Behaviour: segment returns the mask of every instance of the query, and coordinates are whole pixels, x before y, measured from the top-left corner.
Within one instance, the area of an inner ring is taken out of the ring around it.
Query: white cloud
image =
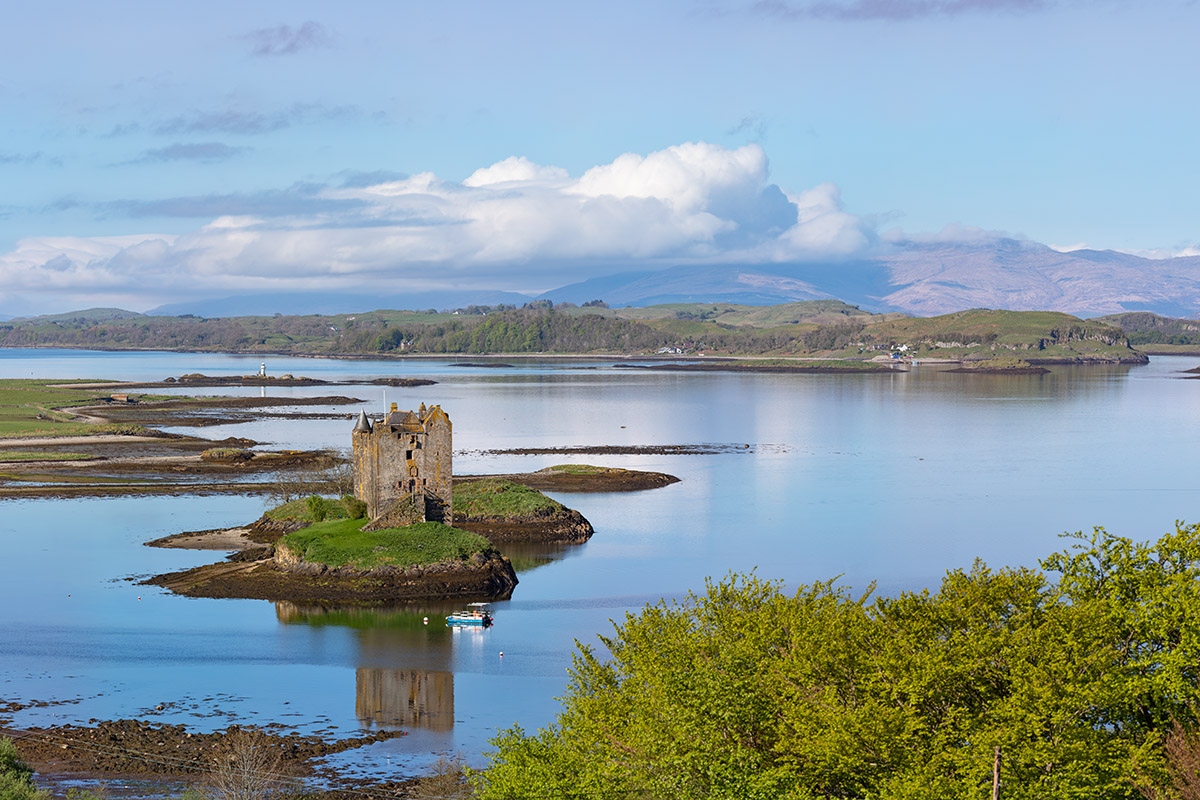
[[[323,188],[304,197],[307,212],[287,213],[242,208],[179,236],[28,239],[0,258],[0,284],[11,290],[68,292],[71,287],[107,287],[114,292],[145,292],[144,308],[179,295],[235,293],[239,291],[365,289],[387,280],[389,293],[418,285],[427,288],[493,288],[540,291],[603,273],[652,266],[718,260],[752,262],[802,260],[851,255],[874,245],[872,226],[845,211],[832,183],[788,195],[769,182],[767,155],[758,144],[732,149],[700,142],[683,144],[645,155],[624,154],[575,178],[562,169],[514,156],[475,171],[459,184],[427,172],[362,187]]]
[[[464,186],[477,187],[513,182],[525,182],[536,181],[545,182],[566,180],[569,176],[567,171],[557,167],[549,167],[538,165],[523,156],[511,156],[488,167],[478,169],[462,182]]]

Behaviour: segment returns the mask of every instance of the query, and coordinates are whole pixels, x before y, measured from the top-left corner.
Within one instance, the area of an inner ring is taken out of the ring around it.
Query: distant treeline
[[[494,313],[479,321],[459,320],[444,324],[415,324],[388,328],[376,334],[364,332],[345,343],[349,352],[483,353],[564,353],[644,351],[687,344],[690,348],[749,353],[800,350],[824,350],[845,347],[861,338],[864,325],[854,324],[820,327],[798,326],[792,331],[777,329],[731,329],[719,332],[706,332],[699,338],[683,342],[680,335],[670,329],[639,322],[592,315],[572,316],[546,309],[534,310],[521,309]]]
[[[701,336],[685,336],[669,327],[590,314],[568,314],[545,306],[468,314],[448,320],[387,325],[364,315],[352,322],[342,322],[340,318],[291,316],[205,319],[169,317],[141,317],[100,322],[81,318],[34,324],[0,324],[0,347],[70,346],[127,349],[189,349],[232,352],[266,350],[327,354],[418,353],[454,354],[636,352],[688,344],[689,348],[754,353],[840,349],[862,340],[864,325],[856,322],[820,327],[804,325],[767,329],[723,329],[715,325]]]
[[[645,353],[665,349],[687,353],[704,352],[754,355],[887,350],[902,345],[924,350],[974,347],[1037,350],[1088,340],[1119,348],[1126,345],[1121,329],[1060,314],[975,310],[935,318],[886,320],[881,316],[865,315],[825,324],[804,321],[759,327],[736,326],[705,318],[697,309],[678,309],[673,318],[627,319],[606,311],[598,300],[594,312],[584,313],[577,307],[541,301],[519,308],[494,306],[466,308],[454,313],[377,311],[353,315],[215,318],[136,316],[100,319],[83,315],[0,323],[0,346],[263,352],[334,355],[427,354]],[[1139,334],[1135,342],[1176,341],[1179,336],[1200,336],[1200,331],[1189,333],[1152,329]]]

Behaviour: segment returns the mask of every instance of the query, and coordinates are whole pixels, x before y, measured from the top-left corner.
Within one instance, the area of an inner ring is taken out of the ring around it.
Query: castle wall
[[[427,495],[437,499],[439,508],[433,510],[427,506],[427,517],[431,519],[436,515],[446,524],[452,524],[452,426],[450,420],[440,407],[436,406],[430,410],[426,419],[426,446],[423,452],[423,462],[420,468],[426,482],[425,487]]]
[[[354,496],[367,503],[367,516],[371,518],[376,516],[379,503],[377,478],[379,457],[378,440],[372,432],[354,431],[352,435],[352,457],[354,481]]]

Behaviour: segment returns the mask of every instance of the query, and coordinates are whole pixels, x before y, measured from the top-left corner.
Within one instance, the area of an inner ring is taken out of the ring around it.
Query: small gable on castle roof
[[[421,421],[416,414],[411,411],[395,411],[389,413],[384,422],[391,428],[406,432],[411,432],[416,433],[423,432],[424,427]]]
[[[426,427],[436,423],[449,423],[448,416],[439,405],[429,407],[422,417],[422,421]]]

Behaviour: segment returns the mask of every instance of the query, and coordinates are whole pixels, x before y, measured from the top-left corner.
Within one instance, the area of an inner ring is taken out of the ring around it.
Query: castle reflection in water
[[[371,668],[358,668],[356,672],[356,715],[363,723],[390,726],[417,726],[437,731],[450,731],[454,723],[454,691],[453,672]]]
[[[355,713],[360,722],[366,725],[388,727],[417,727],[440,732],[452,731],[455,719],[454,682],[453,672],[437,668],[449,664],[456,637],[443,621],[448,608],[452,610],[457,606],[405,606],[390,608],[305,607],[284,600],[275,603],[277,619],[285,625],[300,626],[316,631],[321,629],[343,631],[353,643],[359,665],[356,670]]]

